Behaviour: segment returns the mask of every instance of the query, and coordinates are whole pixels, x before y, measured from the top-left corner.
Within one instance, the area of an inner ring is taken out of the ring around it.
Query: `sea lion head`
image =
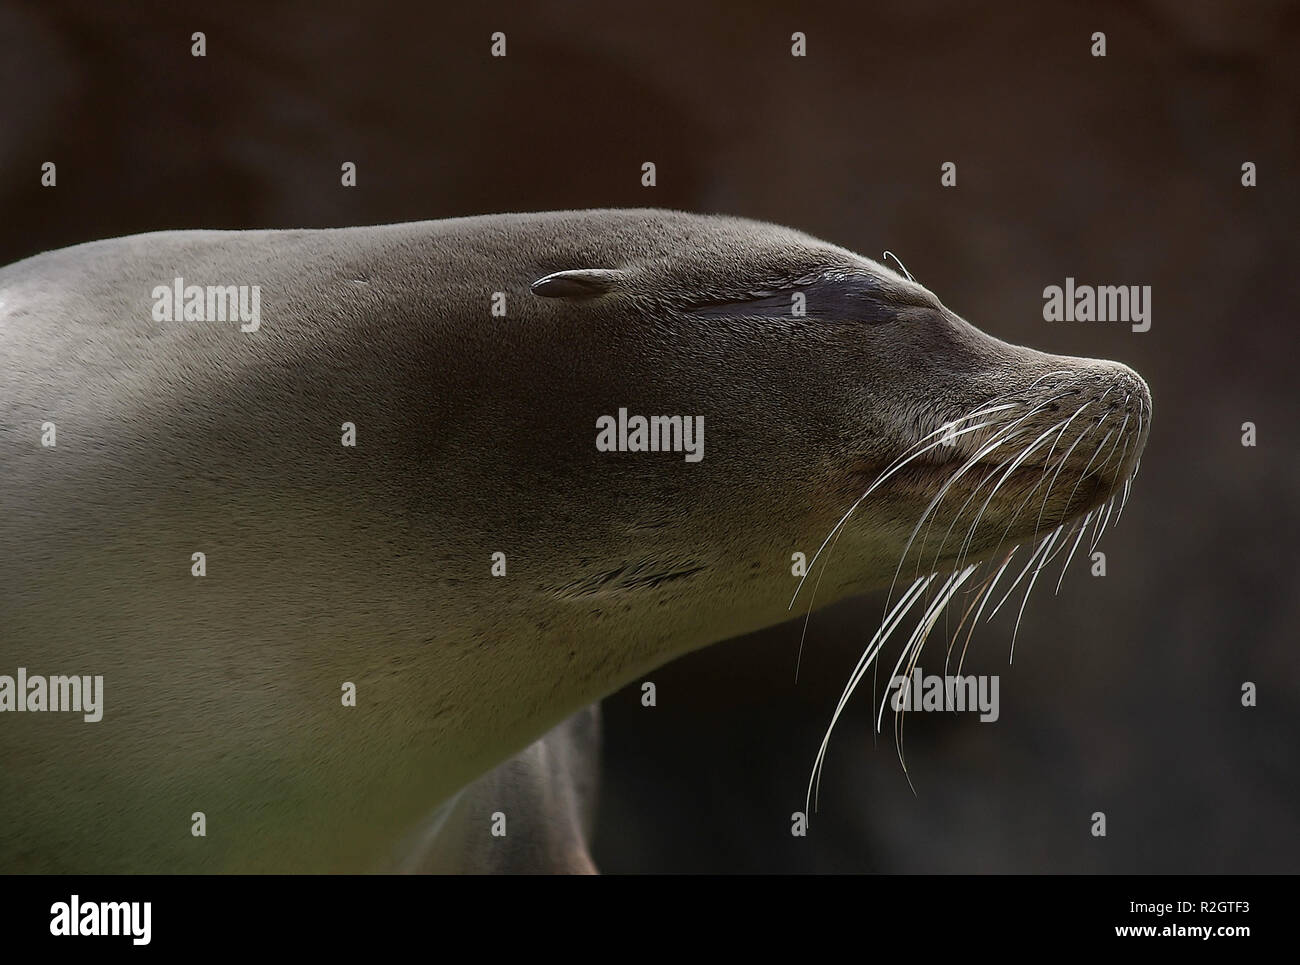
[[[953,571],[1025,546],[1044,561],[1086,523],[1099,529],[1117,511],[1134,474],[1151,424],[1151,396],[1140,375],[1119,362],[1047,354],[991,337],[950,309],[928,288],[876,261],[790,229],[750,221],[655,212],[619,212],[592,241],[587,263],[558,266],[532,283],[532,293],[617,347],[601,359],[611,407],[616,397],[629,412],[702,414],[707,428],[706,457],[694,466],[623,455],[622,492],[654,534],[655,546],[711,579],[745,583],[774,566],[788,576],[792,550],[824,563],[834,543],[834,558],[818,602],[912,575]]]

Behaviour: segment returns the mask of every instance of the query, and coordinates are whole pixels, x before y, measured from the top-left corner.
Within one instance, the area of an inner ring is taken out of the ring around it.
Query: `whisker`
[[[944,485],[936,496],[927,507],[913,531],[905,547],[894,578],[894,583],[896,583],[898,575],[910,549],[921,527],[926,521],[931,511],[935,508],[951,486],[970,468],[981,460],[986,455],[1005,441],[1009,432],[1014,429],[1018,428],[1021,423],[1052,402],[1064,397],[1069,392],[1065,392],[1052,397],[1040,403],[1003,430],[1000,436],[995,436],[994,440],[986,445],[984,449],[972,456]],[[1053,426],[1041,435],[1027,448],[1011,461],[1011,464],[997,484],[993,488],[981,509],[981,514],[1002,484],[1019,465],[1023,461],[1038,448],[1041,444],[1058,426]],[[964,558],[966,549],[969,545],[969,539],[963,543],[962,552],[958,558]],[[991,472],[990,476],[994,475],[1006,463],[1005,461]],[[976,487],[977,491],[989,480],[985,479]],[[965,508],[965,502],[958,512],[958,516]],[[918,558],[918,573],[920,566],[920,562]],[[955,525],[956,518],[950,526]],[[947,533],[943,542],[946,543]],[[978,516],[975,524],[978,525]],[[940,547],[941,553],[943,543]]]
[[[1016,545],[1010,551],[1004,560],[987,589],[984,593],[963,645],[962,653],[958,667],[958,674],[960,674],[964,663],[964,657],[972,635],[985,606],[992,595],[997,584],[1009,565],[1013,557],[1020,547]]]
[[[973,489],[956,513],[943,538],[936,553],[932,569],[936,567],[939,559],[941,557],[943,548],[946,544],[958,520],[973,500],[978,492],[1014,457],[1010,457],[997,466],[978,484]],[[1086,401],[1071,417],[1062,423],[1058,423],[1046,432],[1049,433],[1059,425],[1061,431],[1053,441],[1052,447],[1044,461],[1044,476],[1050,467],[1050,461],[1056,446],[1065,430],[1077,415],[1091,403]],[[963,543],[958,555],[958,567],[959,569],[965,556],[965,552],[969,545],[969,540],[963,541]],[[1072,391],[1077,382],[1071,384],[1070,390],[1059,394],[1051,399],[1047,400],[1048,403],[1063,398]],[[1040,406],[1028,412],[1024,418],[1034,414]],[[1025,420],[1023,418],[1012,425],[1017,426]],[[977,517],[976,525],[979,522]],[[918,559],[918,569],[920,562]],[[1008,438],[1003,441],[1009,441]],[[994,493],[997,487],[995,485]]]
[[[971,419],[1017,407],[1015,403],[998,404],[1005,399],[1028,392],[1045,380],[1052,377],[1071,374],[1069,370],[1054,370],[1040,376],[1028,385],[994,397],[983,403],[981,408],[945,423],[921,438],[908,451],[896,458],[850,507],[827,535],[809,563],[808,570],[801,579],[787,608],[791,609],[809,574],[830,541],[866,498],[885,481],[915,459],[945,443],[949,437],[961,436],[991,426],[993,422],[985,422],[953,432],[954,427]],[[1044,406],[1069,393],[1063,393],[1042,402],[1013,425],[1017,424]],[[917,451],[911,451],[935,436],[941,436],[939,440]]]
[[[951,535],[953,529],[962,515],[981,489],[995,478],[1000,471],[1017,457],[1013,454],[993,468],[972,490],[955,514],[953,519],[944,535],[931,565],[931,569],[936,569],[944,547]],[[959,548],[957,559],[957,566],[960,567],[964,561],[970,542],[967,538]],[[997,485],[990,494],[990,499],[996,491]],[[978,516],[975,525],[978,526]],[[1044,474],[1049,467],[1045,467]],[[1049,451],[1048,460],[1051,454]]]
[[[1074,438],[1058,459],[1057,454],[1073,424],[1094,404],[1104,403],[1113,386],[1034,436],[1026,423],[1048,405],[1078,391],[1075,385],[1031,406],[1023,396],[1041,382],[1069,371],[1042,374],[1032,385],[989,399],[979,408],[927,432],[894,458],[849,506],[825,536],[800,579],[788,606],[792,609],[814,567],[818,569],[800,639],[800,659],[807,636],[808,622],[826,569],[849,520],[872,494],[910,465],[958,437],[987,432],[943,481],[924,507],[903,548],[887,596],[884,618],[852,669],[825,731],[810,772],[805,803],[807,811],[816,810],[832,733],[868,670],[881,670],[880,654],[921,600],[925,603],[889,674],[889,684],[877,710],[874,733],[883,731],[883,716],[901,669],[910,678],[917,670],[926,642],[963,587],[969,585],[958,624],[946,643],[943,665],[946,676],[959,638],[963,638],[956,672],[961,673],[973,634],[991,604],[990,623],[1023,582],[1025,587],[1011,636],[1009,660],[1014,660],[1014,651],[1029,599],[1043,571],[1064,552],[1066,557],[1054,591],[1060,592],[1064,576],[1092,526],[1090,547],[1094,549],[1109,525],[1121,517],[1141,463],[1140,454],[1118,493],[1077,520],[1063,522],[1039,538],[1056,485],[1083,439],[1100,439],[1064,503],[1065,510],[1072,506],[1084,479],[1094,475],[1104,479],[1116,460],[1124,468],[1131,444],[1142,437],[1146,409],[1143,402],[1136,414],[1126,412],[1121,426],[1104,430],[1112,412],[1105,412]],[[992,600],[1021,546],[1012,546],[992,573],[972,581],[984,565],[983,559],[967,565],[967,557],[987,552],[985,546],[1004,546],[1015,524],[1042,489],[1043,493],[1029,545],[1033,547],[1022,569],[994,605]],[[938,543],[927,575],[921,575],[942,502],[975,468],[988,469],[976,482],[965,484],[968,491]],[[1016,506],[998,544],[975,538],[988,509],[1004,490],[1015,491]],[[982,502],[956,553],[956,567],[940,582],[939,566],[958,523],[981,496]],[[911,786],[902,743],[907,709],[900,705],[895,713],[894,741],[900,762]],[[914,578],[897,603],[894,599],[903,568],[920,538]],[[1046,446],[1039,475],[1023,472],[1011,483],[1017,470]],[[924,433],[925,414],[917,411],[912,416]],[[887,253],[910,280],[911,275],[892,252]],[[990,460],[989,456],[1005,447],[1015,450]],[[1137,419],[1136,437],[1126,431],[1132,420]],[[1011,412],[1014,416],[998,420],[996,413]],[[926,464],[944,466],[946,459]]]
[[[952,594],[966,580],[976,567],[971,565],[960,573],[954,572],[928,608],[899,657],[890,675],[891,680],[895,677],[900,666],[913,645],[924,633],[928,633],[937,619],[939,614],[946,605]],[[888,697],[882,701],[880,712],[877,719],[876,730],[880,732],[884,707]]]
[[[1072,503],[1079,486],[1087,476],[1094,460],[1109,439],[1112,433],[1109,431],[1102,441],[1097,450],[1089,460],[1084,469],[1077,480],[1075,485],[1071,492],[1070,497],[1066,500],[1065,507],[1068,508]],[[1094,430],[1099,428],[1109,414],[1106,415],[1093,428]]]
[[[940,615],[945,609],[955,593],[971,574],[978,568],[978,564],[968,567],[959,573],[954,571],[948,582],[940,592],[900,655],[900,664],[905,656],[909,656],[905,677],[910,677],[917,664],[922,649]],[[902,748],[902,730],[904,713],[900,708],[895,715],[895,746],[903,772],[914,793]],[[888,701],[888,693],[882,701],[875,733],[881,732],[884,706]],[[891,679],[891,683],[896,677],[900,665],[896,664]]]
[[[1051,428],[1024,451],[1020,455],[1004,473],[983,503],[964,541],[958,556],[958,560],[964,560],[969,549],[972,544],[978,525],[988,507],[1002,486],[1022,461],[1031,454],[1052,431]],[[1028,501],[1027,496],[1008,524],[998,545],[1003,544],[1020,512]],[[1030,491],[1030,497],[1037,487]]]
[[[990,614],[989,621],[993,619],[1002,606],[1010,596],[1033,565],[1051,537],[1050,533],[1049,536],[1043,539],[1031,555],[1026,565],[1002,599]]]
[[[950,422],[928,434],[926,438],[942,433],[943,437],[939,441],[900,463],[892,471],[886,470],[850,508],[835,526],[814,555],[798,585],[787,609],[792,608],[804,583],[825,549],[828,541],[831,543],[831,553],[843,530],[844,524],[865,498],[881,483],[911,460],[944,443],[952,426],[963,420],[1014,407],[1009,405],[1003,405],[976,411],[954,422]],[[795,678],[797,682],[801,660],[811,616],[822,577],[827,567],[825,563],[818,571],[801,631],[799,647],[797,652]],[[960,435],[985,427],[992,423],[982,423],[976,426],[968,427],[952,435]],[[891,583],[890,598],[895,587]],[[894,580],[896,584],[898,572],[896,571]]]
[[[1050,559],[1050,552],[1051,546],[1062,532],[1063,526],[1056,529],[1051,535],[1051,540],[1039,563],[1034,570],[1027,587],[1013,631],[1009,659],[1009,664],[1014,660],[1014,648],[1019,628],[1028,600],[1038,576]]]
[[[963,628],[966,624],[972,612],[983,597],[990,583],[995,575],[991,573],[981,584],[972,591],[968,591],[968,595],[974,593],[964,611],[961,619],[949,640],[946,650],[944,667],[946,676],[949,669],[952,650]]]
[[[1049,498],[1056,481],[1074,449],[1082,438],[1082,433],[1070,447],[1058,465],[1054,476],[1046,492],[1035,527],[1033,538],[1036,539]],[[1062,429],[1062,435],[1077,416],[1093,403],[1090,399],[1077,409],[1066,422],[1065,428]],[[1049,453],[1048,460],[1050,461],[1051,453]]]
[[[1131,417],[1127,412],[1125,417],[1117,434],[1110,453],[1098,472],[1103,472],[1108,468],[1120,441],[1126,438],[1124,432]],[[1127,442],[1126,440],[1124,452],[1127,452]],[[1123,459],[1123,455],[1121,454],[1120,464],[1122,465]]]
[[[1115,500],[1113,496],[1106,505],[1105,517],[1101,522],[1100,527],[1096,533],[1089,550],[1090,554],[1095,551],[1101,537],[1104,533],[1106,525],[1109,521],[1111,510],[1113,509]]]
[[[1062,568],[1060,577],[1054,593],[1059,594],[1063,579],[1074,554],[1082,540],[1093,511],[1090,511],[1078,526],[1078,534],[1074,544],[1071,549]]]
[[[809,573],[815,565],[826,546],[865,499],[885,481],[912,461],[944,443],[944,438],[904,458],[900,457],[875,480],[862,495],[858,497],[827,535],[809,563],[808,570],[801,579],[787,609],[792,607]],[[948,435],[954,422],[950,422],[926,436],[927,439],[938,434]],[[951,433],[958,436],[986,427],[992,423],[983,423]]]
[[[1119,509],[1116,515],[1116,522],[1117,526],[1126,505],[1130,494],[1132,482],[1132,477],[1125,480]]]
[[[818,751],[810,778],[805,807],[806,815],[816,808],[820,785],[820,778],[831,735],[845,707],[866,671],[913,604],[938,575],[933,574],[915,582],[889,613],[876,632],[852,672],[833,714]]]
[[[966,461],[944,484],[922,513],[907,542],[901,555],[891,587],[890,595],[917,535],[943,497],[956,481],[983,458],[1002,444],[1013,427],[1008,427],[1001,436],[996,437]],[[918,559],[918,573],[921,560]]]
[[[902,271],[909,281],[915,282],[913,277],[903,264],[900,259],[889,250],[885,250],[882,255],[882,262],[892,257],[899,266]]]

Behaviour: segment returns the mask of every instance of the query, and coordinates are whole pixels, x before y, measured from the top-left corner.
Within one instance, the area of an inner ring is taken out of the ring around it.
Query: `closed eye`
[[[819,320],[870,323],[883,323],[897,320],[901,312],[908,308],[940,308],[937,302],[927,298],[924,289],[913,290],[879,285],[861,275],[841,278],[817,278],[803,284],[793,284],[774,291],[757,292],[748,298],[698,304],[689,309],[692,315],[709,318],[809,318]]]

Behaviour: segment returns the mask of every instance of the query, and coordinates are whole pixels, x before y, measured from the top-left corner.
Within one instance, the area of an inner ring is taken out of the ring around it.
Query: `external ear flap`
[[[556,272],[545,276],[533,282],[530,288],[533,294],[543,297],[554,298],[589,298],[605,294],[617,287],[624,273],[618,270],[592,268]]]

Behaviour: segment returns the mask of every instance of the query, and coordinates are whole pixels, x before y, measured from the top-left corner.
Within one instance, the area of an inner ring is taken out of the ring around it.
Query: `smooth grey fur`
[[[372,868],[438,805],[593,701],[684,652],[789,618],[791,552],[811,553],[867,482],[911,443],[997,394],[1020,392],[1032,402],[1073,391],[1037,416],[1044,427],[1082,397],[1131,414],[1150,411],[1142,379],[1120,364],[1047,355],[989,338],[940,305],[930,292],[871,260],[790,229],[747,220],[644,209],[495,216],[336,230],[164,232],[96,242],[40,255],[0,270],[0,667],[105,675],[105,721],[94,726],[46,714],[6,714],[0,725],[0,869],[57,871],[322,871]],[[889,582],[911,528],[938,484],[975,438],[896,477],[841,535],[817,605]],[[618,410],[706,416],[710,447],[698,465],[655,453],[598,453],[594,419]],[[178,276],[193,284],[261,285],[262,326],[247,334],[231,323],[153,322],[150,291]],[[853,280],[894,311],[890,321],[785,317],[755,303],[820,279]],[[1044,518],[1059,521],[1100,503],[1127,474],[1146,434],[1132,426],[1132,454],[1104,478],[1054,492]],[[537,296],[529,287],[551,273],[590,269],[616,273],[600,294]],[[1009,485],[988,511],[992,524],[1010,516],[1019,494]],[[340,707],[342,682],[357,683],[359,707]],[[358,425],[357,449],[339,446],[342,422]],[[38,444],[44,421],[58,423],[58,447]],[[508,577],[489,576],[490,555],[507,554]],[[207,553],[208,576],[190,576],[192,552]],[[492,293],[506,293],[508,318],[490,315]],[[207,837],[189,835],[194,811],[206,813]],[[976,541],[973,559],[993,551],[993,537]]]

